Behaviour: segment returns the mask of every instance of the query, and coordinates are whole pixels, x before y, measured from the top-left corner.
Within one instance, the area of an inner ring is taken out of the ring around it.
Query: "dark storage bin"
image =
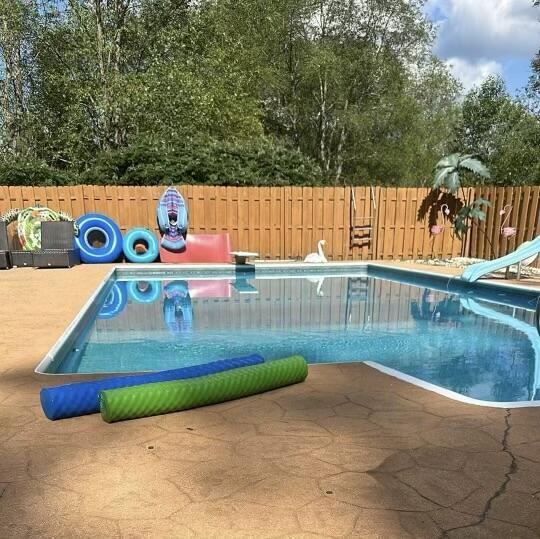
[[[7,251],[9,250],[9,246],[7,232],[7,226],[5,222],[4,221],[0,221],[0,251]]]
[[[0,269],[10,269],[12,266],[11,258],[9,248],[6,223],[4,221],[0,221]]]
[[[46,249],[48,250],[35,251],[33,255],[34,266],[38,268],[68,268],[80,264],[80,253],[79,249]]]
[[[18,267],[22,267],[26,266],[29,267],[33,267],[33,252],[29,251],[19,250],[11,250],[11,257],[13,266]]]
[[[74,223],[69,221],[44,221],[41,225],[41,250],[72,250],[75,248],[74,243]]]
[[[12,268],[11,256],[9,251],[5,251],[4,250],[0,251],[0,269],[8,269]]]
[[[80,264],[80,253],[79,249],[74,247],[74,223],[67,221],[46,221],[41,224],[41,239],[42,249],[34,252],[34,266],[40,268],[68,268]]]

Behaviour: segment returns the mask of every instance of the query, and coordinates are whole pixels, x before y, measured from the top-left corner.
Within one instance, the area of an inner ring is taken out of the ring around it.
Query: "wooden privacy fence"
[[[488,259],[500,257],[514,250],[525,241],[533,239],[540,235],[540,187],[526,187],[490,188],[477,188],[476,197],[480,196],[491,202],[491,207],[487,209],[486,221],[479,227],[475,227],[471,233],[471,245],[470,250],[471,256]],[[503,226],[507,227],[511,226],[516,229],[516,235],[507,238],[500,232]],[[540,267],[540,260],[536,259],[536,267]],[[505,214],[500,212],[506,207]]]
[[[467,189],[464,195],[470,199],[481,196],[493,202],[481,231],[476,229],[462,242],[454,236],[449,222],[440,235],[430,235],[428,219],[418,219],[429,192],[428,188],[336,187],[226,187],[185,185],[178,187],[188,203],[191,233],[230,233],[234,249],[256,251],[265,259],[299,259],[316,250],[318,240],[326,239],[325,252],[330,260],[444,258],[463,254],[483,258],[500,256],[512,250],[521,243],[540,234],[540,187]],[[24,207],[38,204],[66,211],[77,217],[88,212],[102,212],[114,219],[124,232],[133,226],[145,226],[157,232],[156,205],[165,187],[97,186],[86,185],[59,187],[0,187],[0,213],[15,207]],[[514,206],[507,225],[517,227],[517,235],[509,240],[500,236],[501,218],[499,211],[507,204]],[[438,224],[444,224],[442,216],[438,214]]]

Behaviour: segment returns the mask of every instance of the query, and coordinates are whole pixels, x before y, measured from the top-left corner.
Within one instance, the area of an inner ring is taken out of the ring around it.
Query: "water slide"
[[[472,265],[466,268],[461,275],[461,279],[469,282],[473,282],[485,275],[493,272],[516,264],[523,263],[526,265],[532,263],[540,251],[540,235],[533,240],[525,242],[517,249],[511,253],[497,259]]]
[[[525,334],[531,343],[534,353],[534,372],[530,392],[530,400],[534,400],[536,393],[540,387],[540,337],[539,330],[535,327],[523,321],[480,304],[471,298],[462,297],[460,300],[462,306],[475,314],[493,320],[497,322],[511,327]]]

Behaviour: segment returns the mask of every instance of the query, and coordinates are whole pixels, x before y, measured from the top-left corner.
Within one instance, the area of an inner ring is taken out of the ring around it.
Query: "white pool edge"
[[[540,295],[540,289],[530,286],[519,284],[512,282],[501,282],[497,281],[480,279],[472,282],[461,280],[459,275],[451,275],[434,271],[427,271],[416,268],[411,268],[385,264],[384,262],[376,262],[368,262],[368,265],[379,268],[390,269],[394,269],[412,274],[424,275],[428,276],[430,275],[446,279],[450,281],[455,281],[461,284],[473,286],[479,284],[490,287],[499,288],[510,288],[518,291],[531,292],[536,292]]]
[[[451,390],[446,389],[431,383],[419,379],[410,375],[405,374],[397,370],[372,361],[363,361],[364,364],[392,377],[419,387],[423,389],[463,403],[478,406],[507,409],[512,408],[517,408],[540,407],[540,401],[511,401],[507,402],[485,401],[465,396]]]
[[[62,333],[53,346],[49,350],[43,358],[34,369],[34,373],[46,376],[57,376],[58,373],[48,373],[45,370],[55,358],[65,344],[70,339],[72,333],[75,329],[82,321],[105,285],[109,282],[111,278],[115,275],[116,267],[113,267],[108,271],[104,277],[98,284],[94,291],[77,314]]]

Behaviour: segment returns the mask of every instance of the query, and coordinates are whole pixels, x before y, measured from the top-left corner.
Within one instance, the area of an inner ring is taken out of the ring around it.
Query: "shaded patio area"
[[[43,415],[39,403],[39,387],[73,379],[34,375],[33,369],[87,300],[110,266],[81,266],[68,270],[19,269],[0,273],[3,304],[0,313],[0,339],[3,353],[0,362],[0,537],[7,537],[335,537],[536,537],[540,526],[540,408],[503,410],[462,404],[395,379],[361,364],[311,366],[306,383],[228,403],[169,415],[108,425],[95,415],[50,423]]]

